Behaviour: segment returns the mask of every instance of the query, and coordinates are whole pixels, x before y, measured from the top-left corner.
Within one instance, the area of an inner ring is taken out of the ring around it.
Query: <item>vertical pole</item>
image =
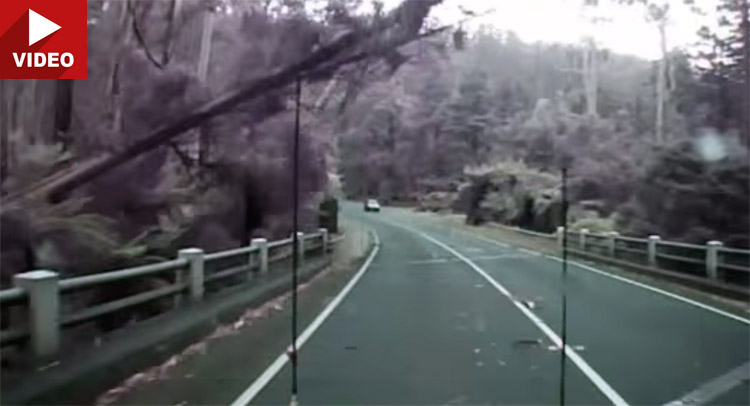
[[[328,241],[329,237],[328,234],[328,230],[325,228],[321,228],[320,227],[319,232],[321,236],[321,247],[323,255],[326,255],[328,252]]]
[[[296,252],[297,250],[298,263],[299,267],[304,265],[305,253],[306,248],[305,247],[305,234],[302,232],[298,232],[294,234],[296,234],[297,243]]]
[[[586,240],[588,233],[589,235],[589,230],[587,229],[581,229],[579,234],[580,238],[580,247],[582,251],[586,251]]]
[[[189,248],[187,249],[183,249],[178,252],[178,257],[188,261],[188,280],[189,294],[191,301],[196,302],[202,300],[204,291],[204,252],[202,249],[194,248]]]
[[[292,368],[291,391],[291,406],[297,406],[297,401],[298,386],[297,377],[297,317],[297,287],[298,283],[297,274],[301,258],[300,259],[299,250],[302,246],[302,242],[298,228],[299,170],[300,117],[301,109],[301,93],[302,79],[299,75],[296,82],[295,97],[295,111],[294,134],[292,167],[293,171],[292,177],[293,179],[293,230],[292,281],[292,293],[291,342],[290,359]]]
[[[648,266],[652,267],[656,267],[657,263],[657,251],[658,243],[660,240],[660,236],[656,235],[650,235],[648,238]]]
[[[619,234],[618,232],[613,231],[608,233],[608,238],[607,242],[608,250],[608,254],[609,256],[614,258],[616,255],[616,246],[617,238]]]
[[[49,270],[38,270],[15,275],[14,280],[15,285],[24,290],[28,295],[31,341],[33,355],[38,358],[52,356],[58,351],[60,342],[59,305],[59,277],[57,273]]]
[[[707,243],[706,260],[706,272],[709,279],[715,280],[719,279],[718,265],[719,261],[719,256],[718,254],[719,248],[723,246],[722,242],[714,240]]]
[[[564,235],[566,232],[566,228],[560,225],[557,229],[556,238],[557,236],[557,243],[558,251],[561,252],[563,251],[564,243]]]
[[[567,329],[567,260],[568,232],[563,233],[562,270],[562,315],[561,320],[562,322],[560,358],[560,386],[559,391],[560,405],[565,405],[566,367]],[[564,228],[567,232],[568,226],[567,173],[567,168],[563,166],[562,171],[562,215]]]
[[[259,247],[257,255],[258,261],[258,272],[261,274],[266,274],[268,271],[268,243],[267,239],[263,238],[256,238],[251,241],[252,246],[256,246]],[[252,276],[252,270],[251,270],[249,278]],[[248,261],[252,261],[252,254],[250,260]]]

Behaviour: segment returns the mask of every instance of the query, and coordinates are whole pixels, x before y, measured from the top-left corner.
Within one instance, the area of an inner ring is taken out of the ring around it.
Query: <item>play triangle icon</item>
[[[29,15],[28,44],[30,46],[52,34],[61,28],[60,26],[34,11],[29,8]]]

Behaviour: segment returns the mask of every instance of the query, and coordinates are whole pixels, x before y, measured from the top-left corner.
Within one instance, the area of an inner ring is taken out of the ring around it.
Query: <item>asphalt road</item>
[[[343,205],[346,214],[369,225],[380,236],[380,250],[358,280],[328,316],[299,350],[299,405],[418,405],[561,404],[561,352],[557,341],[562,334],[561,311],[563,279],[558,261],[437,225],[427,217],[399,209],[385,209],[380,213],[363,213],[360,205]],[[567,357],[565,363],[565,404],[706,404],[749,405],[750,323],[703,307],[574,265],[569,267],[567,282]],[[201,401],[187,399],[181,404],[218,403],[290,404],[290,364],[261,373],[272,358],[266,358],[262,366],[224,360],[209,379],[188,383]],[[254,350],[237,342],[223,353],[238,354]],[[200,376],[202,362],[181,371]],[[143,404],[157,401],[136,397],[129,400]],[[222,380],[222,374],[232,376],[231,385]],[[221,387],[221,397],[207,396]],[[149,393],[165,393],[156,385]]]
[[[381,250],[362,279],[301,350],[299,364],[299,404],[560,404],[560,352],[543,326],[561,336],[562,279],[560,262],[433,225],[428,218],[399,209],[385,209],[380,213],[360,213],[357,206],[346,206],[347,213],[370,224],[382,240]],[[566,361],[565,404],[663,404],[676,401],[712,404],[749,404],[748,372],[750,325],[653,291],[571,265],[567,281],[567,343],[581,362]],[[287,365],[251,403],[256,404],[289,404],[290,371]]]

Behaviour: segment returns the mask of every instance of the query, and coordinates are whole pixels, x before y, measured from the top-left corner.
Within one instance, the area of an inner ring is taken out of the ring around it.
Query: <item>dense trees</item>
[[[37,267],[49,267],[65,274],[92,272],[175,255],[176,249],[194,244],[210,251],[246,243],[253,233],[273,237],[288,235],[291,204],[291,166],[289,161],[293,128],[291,93],[295,80],[303,79],[301,190],[304,228],[316,227],[318,201],[327,192],[336,146],[331,138],[335,103],[365,87],[372,79],[397,69],[401,46],[447,28],[423,29],[423,23],[436,0],[407,0],[389,11],[361,9],[362,0],[269,1],[193,0],[137,1],[89,0],[88,79],[79,81],[1,81],[0,101],[2,152],[2,284],[7,285],[12,274]]]
[[[371,87],[344,113],[340,146],[345,189],[351,196],[376,195],[390,199],[420,200],[423,207],[433,209],[454,207],[470,211],[470,221],[495,220],[551,231],[559,222],[553,201],[560,197],[554,186],[528,180],[559,177],[560,163],[567,162],[571,170],[572,220],[591,224],[591,218],[601,219],[597,224],[636,234],[658,233],[665,237],[703,243],[708,237],[746,246],[749,227],[746,216],[750,203],[747,188],[747,151],[735,144],[750,111],[743,107],[743,85],[749,76],[743,58],[742,1],[723,1],[717,14],[727,30],[702,30],[703,39],[712,43],[711,52],[694,53],[667,48],[669,7],[661,2],[631,1],[631,7],[640,7],[660,36],[662,55],[655,63],[605,51],[590,36],[579,45],[525,44],[511,32],[485,27],[469,35],[462,50],[450,49],[448,36],[430,41],[431,46],[409,50],[410,61],[388,81]]]
[[[750,111],[750,78],[747,73],[750,69],[750,24],[748,14],[748,0],[721,0],[714,11],[719,15],[717,27],[702,27],[699,33],[702,40],[702,47],[697,56],[698,64],[702,74],[702,81],[705,85],[703,92],[716,101],[715,106],[707,112],[711,124],[723,132],[734,130],[743,138],[746,145],[750,145],[750,119],[747,112]]]

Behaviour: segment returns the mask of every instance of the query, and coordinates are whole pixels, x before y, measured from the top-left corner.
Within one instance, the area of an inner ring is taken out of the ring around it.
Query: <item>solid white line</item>
[[[545,322],[527,308],[520,302],[514,299],[512,294],[502,285],[494,279],[480,267],[462,254],[451,247],[423,232],[398,224],[388,222],[388,224],[408,230],[421,236],[431,242],[439,246],[453,255],[470,267],[506,297],[551,340],[558,348],[562,347],[562,340]],[[625,406],[629,405],[579,354],[567,344],[565,346],[565,354],[614,405],[619,406]]]
[[[568,263],[589,271],[623,282],[663,295],[706,310],[743,323],[750,325],[750,320],[745,318],[700,302],[656,287],[598,269],[575,261],[568,260]],[[476,234],[461,230],[457,230],[460,232],[475,238],[495,244],[503,247],[507,247],[507,245],[496,240]],[[553,255],[535,252],[540,256],[560,262],[562,262],[562,259]]]
[[[750,379],[750,361],[746,363],[737,367],[726,373],[703,384],[696,389],[676,400],[668,403],[664,406],[706,405],[718,397]]]
[[[374,259],[380,248],[380,242],[377,233],[373,232],[375,244],[370,254],[358,271],[339,293],[312,322],[296,340],[296,345],[299,350],[311,336],[319,329],[322,324],[343,300],[362,277]],[[238,398],[231,403],[232,406],[244,406],[250,403],[281,370],[289,360],[286,352],[280,355]]]

